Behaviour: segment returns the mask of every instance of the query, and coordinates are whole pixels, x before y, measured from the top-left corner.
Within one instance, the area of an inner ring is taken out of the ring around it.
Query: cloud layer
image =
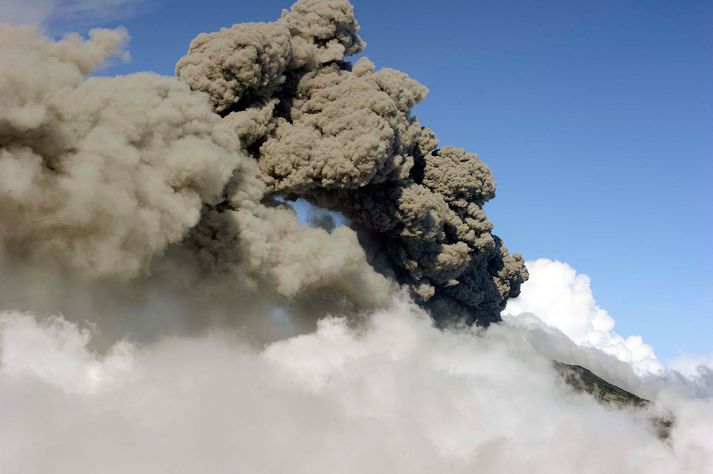
[[[61,473],[276,472],[526,472],[711,473],[713,400],[692,399],[670,384],[664,390],[655,383],[643,384],[623,365],[618,366],[601,353],[585,355],[567,339],[540,329],[496,326],[485,332],[435,330],[428,315],[411,303],[396,300],[389,309],[373,314],[361,329],[350,328],[344,318],[324,318],[315,332],[258,348],[220,330],[191,338],[169,338],[143,348],[123,341],[102,357],[86,349],[90,333],[57,317],[42,321],[24,313],[6,312],[0,318],[0,399],[4,421],[0,426],[0,463],[7,474]],[[673,408],[677,419],[670,447],[656,438],[644,414],[607,408],[561,382],[550,364],[552,357],[596,366],[595,358],[608,367],[607,377]]]

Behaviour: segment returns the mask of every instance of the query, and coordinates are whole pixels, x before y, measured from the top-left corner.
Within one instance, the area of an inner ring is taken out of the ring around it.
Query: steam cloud
[[[427,88],[397,70],[379,69],[367,59],[346,60],[366,48],[347,0],[300,0],[276,22],[240,24],[196,37],[171,78],[147,73],[116,77],[90,76],[110,60],[125,58],[126,30],[95,29],[86,40],[75,34],[51,41],[35,27],[0,25],[0,407],[0,470],[7,473],[80,472],[473,472],[529,471],[534,472],[704,472],[713,453],[706,416],[713,412],[709,371],[692,381],[674,373],[640,379],[627,365],[592,348],[577,348],[564,335],[522,315],[484,330],[474,327],[453,331],[449,322],[484,325],[498,321],[508,299],[517,296],[528,275],[521,256],[509,253],[482,209],[495,195],[495,182],[487,166],[474,153],[440,144],[434,132],[418,123],[411,109],[427,96]],[[646,414],[607,409],[561,384],[551,366],[552,359],[580,363],[618,384],[676,412],[677,421],[670,446],[663,446],[646,422]],[[299,220],[291,203],[300,198],[315,207],[307,225]],[[328,211],[345,215],[350,225],[337,225]]]

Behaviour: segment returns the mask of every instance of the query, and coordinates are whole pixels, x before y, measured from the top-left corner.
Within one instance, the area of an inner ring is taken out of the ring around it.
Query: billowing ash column
[[[373,265],[403,284],[441,320],[462,320],[484,324],[498,320],[508,298],[517,296],[527,274],[521,255],[510,255],[483,211],[483,204],[495,196],[495,183],[487,166],[474,154],[453,146],[439,147],[435,133],[421,126],[410,110],[427,96],[427,89],[403,73],[390,69],[377,70],[366,57],[350,64],[344,57],[361,52],[366,45],[359,37],[352,6],[345,0],[300,0],[276,22],[239,24],[194,38],[187,55],[177,64],[177,76],[196,90],[208,93],[214,108],[233,128],[245,149],[257,162],[267,201],[273,196],[300,197],[350,217],[355,227],[368,234]],[[236,195],[227,197],[228,205],[210,212],[240,209],[244,202]]]

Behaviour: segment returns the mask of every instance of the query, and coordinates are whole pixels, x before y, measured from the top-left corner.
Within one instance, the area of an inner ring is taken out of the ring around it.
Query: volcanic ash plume
[[[93,30],[89,42],[72,35],[54,43],[42,37],[32,28],[1,26],[0,31],[0,142],[0,238],[22,252],[58,257],[76,269],[97,276],[133,276],[146,269],[151,257],[178,241],[198,223],[203,203],[216,203],[242,156],[234,133],[211,110],[202,94],[196,93],[176,79],[149,74],[138,74],[124,77],[83,79],[85,75],[112,55],[120,53],[127,34],[123,31]]]
[[[427,95],[427,88],[397,70],[378,69],[365,57],[352,64],[344,59],[364,49],[349,2],[303,0],[274,23],[249,23],[198,36],[177,66],[178,79],[143,73],[119,77],[86,77],[110,58],[124,55],[125,30],[93,30],[87,41],[74,34],[53,42],[33,28],[2,26],[0,60],[0,244],[13,261],[32,261],[34,265],[57,264],[89,280],[124,281],[160,274],[162,268],[185,274],[186,282],[212,280],[225,287],[304,313],[336,308],[352,312],[384,307],[398,285],[404,285],[439,318],[486,323],[497,321],[508,297],[516,296],[527,274],[520,255],[510,256],[483,212],[483,205],[496,194],[493,176],[476,155],[455,147],[439,147],[435,133],[421,126],[410,110]],[[351,220],[351,227],[313,228],[299,221],[289,202],[299,197],[321,208],[340,212]]]
[[[207,92],[214,108],[235,131],[247,153],[256,160],[267,197],[303,198],[317,205],[344,213],[365,236],[372,263],[383,273],[410,287],[418,300],[428,305],[438,319],[462,319],[484,323],[497,321],[508,297],[518,296],[521,283],[528,277],[521,256],[508,253],[483,211],[483,205],[495,195],[495,184],[489,169],[476,155],[456,147],[438,148],[438,140],[431,130],[421,126],[410,110],[426,96],[427,89],[403,73],[390,69],[379,70],[365,57],[352,64],[343,58],[361,52],[365,45],[359,36],[351,5],[346,1],[300,0],[276,22],[239,24],[215,33],[201,34],[192,42],[188,54],[177,64],[177,75],[194,90]],[[239,212],[243,201],[230,196],[226,210]]]
[[[48,268],[59,265],[73,277],[119,283],[140,278],[151,288],[149,276],[169,272],[175,281],[179,273],[191,289],[197,281],[223,286],[222,304],[232,288],[236,298],[262,299],[276,305],[302,303],[303,314],[328,298],[334,302],[324,308],[365,309],[383,305],[396,286],[370,266],[354,230],[343,226],[330,232],[301,224],[292,208],[268,192],[255,159],[247,154],[243,140],[251,134],[260,137],[272,116],[268,105],[263,111],[250,110],[226,120],[214,112],[208,95],[175,78],[146,73],[117,77],[86,77],[113,56],[126,56],[122,49],[127,37],[125,30],[93,30],[88,41],[74,34],[55,42],[44,37],[35,28],[0,25],[0,81],[0,255],[9,285],[32,286],[37,282],[34,277],[21,284],[8,262],[20,263],[20,267]],[[1,291],[5,301],[17,301],[16,290]],[[37,293],[17,305],[33,308]]]

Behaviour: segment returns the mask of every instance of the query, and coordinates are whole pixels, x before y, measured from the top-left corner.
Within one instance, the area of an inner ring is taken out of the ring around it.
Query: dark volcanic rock
[[[566,383],[579,391],[584,391],[603,403],[612,404],[620,408],[632,407],[642,409],[650,406],[651,402],[608,382],[582,366],[562,363],[558,361],[553,361],[553,365]],[[672,414],[651,416],[650,420],[659,438],[665,441],[670,437],[671,429],[675,421]]]

